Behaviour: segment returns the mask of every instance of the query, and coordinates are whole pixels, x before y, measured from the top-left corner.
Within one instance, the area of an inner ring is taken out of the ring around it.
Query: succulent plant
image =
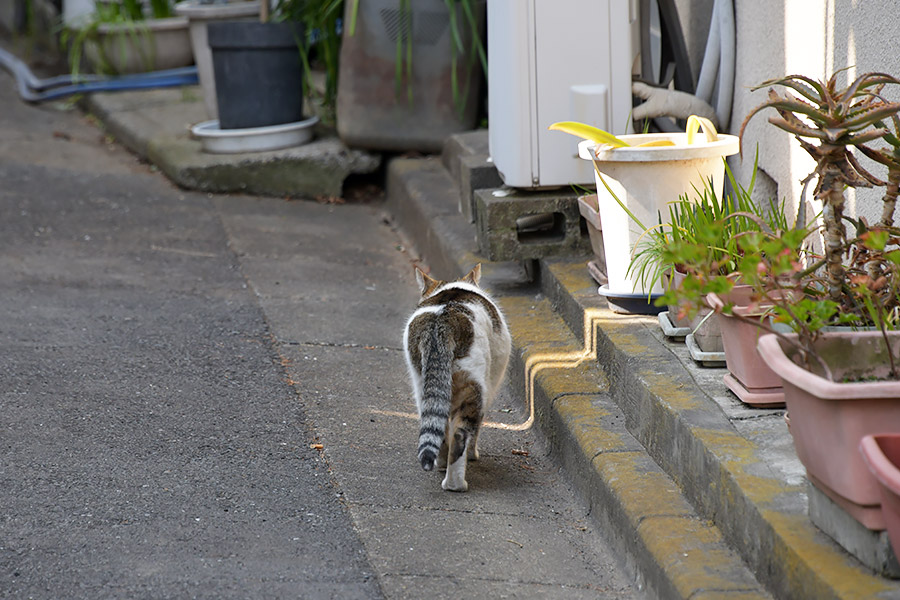
[[[815,196],[823,205],[825,263],[828,295],[834,302],[840,299],[845,281],[843,254],[846,247],[846,233],[844,223],[844,187],[869,187],[887,184],[861,166],[851,151],[852,146],[877,159],[899,161],[893,154],[868,149],[864,144],[883,138],[890,133],[883,123],[885,119],[893,118],[900,109],[900,103],[887,101],[880,95],[885,84],[900,84],[899,80],[888,74],[875,72],[863,74],[841,89],[837,84],[838,71],[823,83],[801,75],[792,75],[764,82],[753,90],[769,86],[779,86],[788,89],[781,94],[770,87],[767,100],[752,110],[741,125],[739,137],[743,139],[744,130],[751,118],[763,109],[774,108],[779,115],[768,118],[770,123],[794,135],[802,147],[816,162],[815,173],[818,177]]]

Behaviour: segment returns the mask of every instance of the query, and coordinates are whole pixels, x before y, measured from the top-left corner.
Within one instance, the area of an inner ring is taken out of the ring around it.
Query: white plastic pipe
[[[716,110],[720,130],[724,131],[728,129],[731,114],[733,95],[736,53],[734,8],[731,0],[716,0],[715,12],[719,26],[720,48],[720,58],[718,90],[718,95],[716,105]]]

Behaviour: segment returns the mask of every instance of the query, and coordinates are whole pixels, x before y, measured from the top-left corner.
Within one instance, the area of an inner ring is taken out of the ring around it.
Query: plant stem
[[[900,191],[900,168],[890,168],[888,174],[888,182],[883,199],[883,210],[881,219],[879,225],[890,228],[893,224],[893,218],[899,189]]]
[[[823,219],[825,224],[824,243],[825,258],[827,264],[826,273],[829,297],[835,302],[839,302],[841,297],[841,289],[844,277],[844,269],[842,261],[843,245],[845,234],[845,229],[842,221],[844,204],[843,185],[840,176],[840,171],[832,165],[827,165],[822,175],[817,196],[821,199],[823,206]]]

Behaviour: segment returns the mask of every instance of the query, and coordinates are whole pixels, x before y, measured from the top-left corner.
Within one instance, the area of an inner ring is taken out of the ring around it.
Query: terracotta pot
[[[729,373],[723,378],[726,384],[742,402],[754,407],[776,408],[784,406],[784,396],[780,378],[762,359],[757,350],[757,341],[765,331],[759,326],[722,314],[719,321],[726,364]],[[734,304],[733,312],[741,316],[758,319],[763,319],[764,310],[757,307],[751,307],[752,288],[748,286],[738,285],[724,299],[712,293],[708,297],[708,303],[718,312],[727,302]]]
[[[863,436],[860,446],[860,451],[871,472],[880,484],[883,517],[888,531],[888,535],[895,555],[900,555],[900,466],[900,433]]]
[[[798,365],[791,358],[797,351],[773,334],[762,335],[758,344],[760,356],[780,376],[784,389],[785,401],[791,417],[790,430],[798,456],[805,467],[810,481],[867,528],[875,530],[885,529],[879,485],[864,463],[858,448],[863,437],[871,434],[900,432],[900,381],[892,380],[871,381],[866,379],[886,377],[888,372],[885,346],[881,333],[876,331],[822,333],[815,346],[839,381],[850,380],[860,382],[838,383]],[[900,332],[888,332],[895,354],[900,346]],[[797,339],[796,334],[785,334],[786,338]]]

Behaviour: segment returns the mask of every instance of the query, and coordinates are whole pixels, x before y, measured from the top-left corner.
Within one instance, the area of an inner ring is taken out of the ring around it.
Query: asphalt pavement
[[[483,460],[471,469],[469,494],[443,493],[438,474],[422,472],[415,460],[416,428],[400,343],[402,326],[417,300],[410,251],[384,215],[378,196],[343,204],[186,192],[110,139],[79,112],[61,105],[29,106],[17,100],[10,77],[0,71],[0,513],[0,597],[41,598],[642,598],[640,579],[611,548],[566,483],[536,432],[491,428],[484,433]],[[520,399],[505,394],[490,420],[502,423],[523,422]]]

